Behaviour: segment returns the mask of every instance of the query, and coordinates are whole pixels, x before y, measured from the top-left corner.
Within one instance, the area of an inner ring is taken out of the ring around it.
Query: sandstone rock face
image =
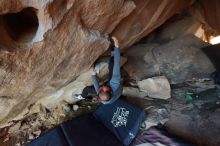
[[[149,0],[143,0],[145,1],[139,0],[134,0],[134,1],[137,6],[137,8],[127,17],[122,21],[120,23],[113,32],[112,34],[118,37],[120,41],[122,46],[126,48],[127,47],[131,46],[131,45],[139,40],[143,37],[147,35],[151,32],[156,28],[162,24],[169,18],[179,11],[193,3],[193,0],[183,0],[179,1],[167,0],[164,1],[160,0],[155,1]]]
[[[186,16],[184,17],[178,21],[178,20],[175,21],[171,24],[167,24],[158,36],[158,40],[160,40],[160,42],[166,42],[185,35],[188,34],[194,34],[198,37],[200,38],[202,34],[197,34],[198,31],[201,25],[201,23],[197,21],[196,20],[196,19],[191,16]]]
[[[10,118],[14,117],[22,111],[26,107],[43,97],[55,92],[59,88],[66,86],[69,82],[74,80],[84,71],[89,68],[102,53],[105,52],[109,45],[108,38],[100,33],[111,32],[112,28],[114,28],[120,20],[129,14],[135,7],[134,3],[131,1],[124,1],[120,0],[116,1],[93,1],[89,0],[83,1],[68,1],[38,1],[34,2],[30,1],[18,1],[6,2],[1,1],[1,11],[2,27],[8,27],[7,23],[14,24],[20,20],[13,20],[12,22],[9,20],[18,17],[10,14],[24,10],[27,7],[34,11],[33,13],[33,17],[37,16],[39,25],[32,40],[24,41],[25,35],[29,36],[28,30],[23,30],[23,36],[16,35],[12,37],[11,33],[17,33],[17,30],[13,30],[15,26],[9,27],[5,34],[5,39],[9,42],[4,45],[5,40],[1,43],[0,64],[0,81],[1,85],[0,92],[1,99],[0,106],[0,117],[1,123],[5,122]],[[43,40],[37,31],[45,32]],[[20,18],[25,19],[30,17],[22,13]],[[48,24],[48,31],[41,31],[41,24],[43,28],[46,28]],[[114,23],[110,23],[108,18],[114,19]],[[21,24],[21,28],[25,27],[30,24]]]
[[[160,43],[160,44],[168,42],[171,40],[173,40],[188,34],[192,34],[199,38],[200,38],[203,40],[205,40],[206,35],[205,37],[204,31],[202,28],[202,23],[200,22],[195,18],[189,14],[188,13],[187,11],[186,15],[184,12],[174,16],[166,22],[155,31],[146,37],[141,40],[142,43]]]
[[[74,80],[83,78],[83,73],[87,71],[99,56],[106,51],[110,43],[106,34],[112,32],[119,38],[122,43],[122,47],[129,46],[153,30],[164,22],[168,18],[178,11],[191,4],[191,0],[181,0],[177,2],[166,1],[116,0],[56,0],[42,0],[38,1],[18,0],[13,0],[9,1],[0,1],[0,32],[2,36],[0,40],[0,125],[9,121],[14,118],[19,114],[27,114],[29,110],[23,110],[31,107],[35,102],[44,97],[59,97],[61,94],[58,89],[66,86]]]
[[[193,5],[191,9],[192,11],[192,15],[194,15],[197,19],[203,23],[203,26],[207,33],[211,35],[219,35],[220,33],[220,21],[219,17],[220,17],[219,9],[220,5],[220,1],[218,0],[206,1],[208,0],[197,0]]]

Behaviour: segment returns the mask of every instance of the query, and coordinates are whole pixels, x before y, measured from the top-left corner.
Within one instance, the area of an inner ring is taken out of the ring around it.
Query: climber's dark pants
[[[88,86],[83,89],[81,96],[84,98],[89,98],[89,96],[90,96],[94,95],[92,96],[97,95],[96,91],[93,85],[92,86]]]
[[[88,86],[83,89],[81,96],[84,98],[90,98],[88,97],[93,96],[97,95],[96,91],[93,85],[92,86]],[[113,70],[114,64],[114,59],[113,55],[110,59],[109,64],[109,76],[108,83],[112,77]]]

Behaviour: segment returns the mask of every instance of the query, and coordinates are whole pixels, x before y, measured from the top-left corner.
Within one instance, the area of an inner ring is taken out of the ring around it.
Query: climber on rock
[[[111,54],[112,54],[109,63],[109,80],[107,84],[108,85],[99,86],[99,84],[96,77],[96,72],[94,67],[90,70],[92,79],[94,86],[88,86],[84,88],[81,95],[77,94],[74,94],[73,97],[80,100],[88,98],[89,93],[90,94],[94,95],[98,95],[99,100],[104,104],[110,104],[116,101],[121,95],[122,91],[120,83],[121,78],[120,71],[120,50],[118,41],[116,37],[112,37],[113,45],[114,45],[114,49]]]

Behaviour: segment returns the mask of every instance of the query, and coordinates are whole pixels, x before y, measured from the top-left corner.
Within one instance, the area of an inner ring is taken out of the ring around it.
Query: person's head
[[[99,89],[99,91],[98,96],[101,101],[106,101],[110,100],[111,96],[111,88],[108,86],[101,86]]]

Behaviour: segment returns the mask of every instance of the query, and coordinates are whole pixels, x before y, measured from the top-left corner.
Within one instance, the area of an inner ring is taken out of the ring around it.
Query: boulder
[[[141,91],[145,92],[150,97],[160,99],[167,99],[171,97],[171,90],[170,85],[168,79],[164,76],[158,76],[160,77],[155,77],[146,79],[141,81],[138,81],[138,86],[140,90]]]
[[[142,80],[148,77],[156,76],[161,75],[165,75],[169,80],[172,84],[181,83],[187,80],[205,78],[209,77],[211,73],[215,71],[215,68],[209,58],[203,52],[200,48],[204,47],[209,45],[198,38],[192,35],[187,35],[171,41],[165,44],[159,46],[151,45],[148,47],[150,45],[141,44],[130,48],[127,53],[126,53],[128,57],[128,61],[125,66],[125,69],[130,76],[134,79],[138,80]],[[136,54],[139,54],[135,56],[135,50],[140,50]],[[140,61],[135,61],[138,60]]]
[[[149,95],[145,92],[143,92],[138,89],[139,88],[129,87],[123,87],[123,91],[122,95],[128,97],[143,98],[145,98]]]
[[[73,111],[77,111],[79,108],[79,106],[77,105],[73,105]]]
[[[154,126],[157,126],[158,124],[162,124],[162,125],[166,123],[169,120],[170,116],[169,110],[168,112],[166,108],[160,108],[152,106],[150,106],[150,108],[146,110],[146,112],[148,116],[145,120],[144,122],[146,126],[145,129],[148,129]]]
[[[123,67],[124,69],[132,79],[137,80],[141,80],[145,79],[149,77],[155,76],[155,72],[159,72],[159,71],[156,60],[155,59],[152,53],[152,50],[156,47],[160,45],[158,44],[139,44],[134,46],[133,46],[128,49],[125,54],[126,55],[128,60],[126,64]],[[148,56],[148,62],[145,61],[144,58],[147,54]]]
[[[209,58],[202,52],[201,48],[209,45],[198,38],[192,35],[186,35],[186,36],[179,38],[159,47],[158,47],[153,50],[155,58],[158,63],[159,68],[160,72],[168,77],[171,81],[171,83],[180,83],[185,81],[188,80],[196,79],[205,78],[209,77],[211,73],[215,72],[215,68]],[[148,59],[148,55],[145,56],[145,61],[147,62],[149,58]]]
[[[102,58],[98,59],[95,65],[95,68],[97,72],[97,76],[100,80],[101,81],[103,82],[108,81],[109,77],[109,65],[110,57],[100,57]],[[121,57],[121,60],[120,61],[122,67],[127,61],[127,58],[122,56]]]

